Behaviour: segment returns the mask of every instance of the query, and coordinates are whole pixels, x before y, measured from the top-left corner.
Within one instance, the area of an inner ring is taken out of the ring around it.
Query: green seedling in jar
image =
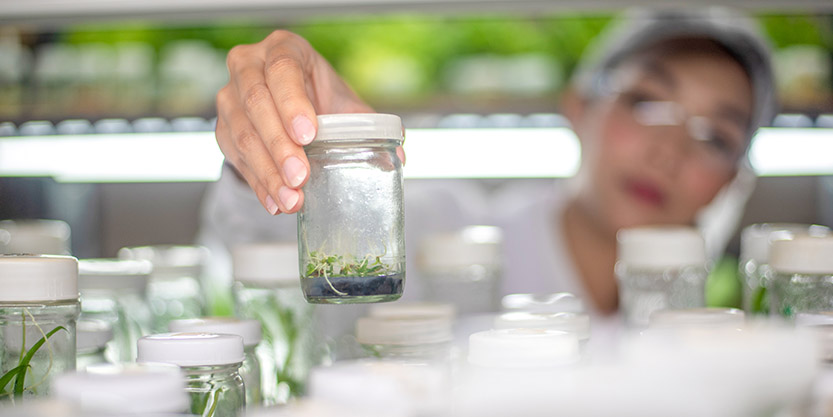
[[[386,253],[378,255],[367,255],[361,258],[351,255],[332,255],[317,251],[308,253],[308,261],[305,267],[302,282],[308,300],[315,301],[321,299],[335,297],[361,297],[381,295],[380,300],[389,298],[394,293],[398,299],[404,278],[402,273],[397,273],[395,266],[385,263],[382,259]]]
[[[22,331],[20,356],[16,366],[0,376],[0,399],[13,396],[15,400],[22,399],[23,395],[26,390],[34,390],[44,382],[51,370],[53,362],[53,356],[49,338],[61,330],[67,331],[66,327],[60,326],[56,327],[47,333],[44,332],[34,319],[31,313],[26,309],[21,313]],[[40,380],[34,382],[27,386],[26,381],[27,376],[33,376],[33,367],[31,363],[34,355],[46,344],[49,359],[49,363]],[[25,314],[28,313],[42,337],[27,350],[26,348],[26,325]],[[8,389],[11,382],[11,390]]]

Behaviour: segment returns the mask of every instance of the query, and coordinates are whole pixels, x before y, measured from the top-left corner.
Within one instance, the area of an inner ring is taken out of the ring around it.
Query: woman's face
[[[747,128],[752,110],[752,91],[747,75],[739,64],[724,54],[699,52],[683,53],[670,50],[658,50],[642,54],[620,65],[613,73],[615,92],[586,104],[576,129],[582,143],[582,186],[578,199],[604,226],[617,230],[624,227],[653,224],[691,224],[699,210],[710,202],[724,185],[734,177],[738,160],[744,155],[747,144]]]

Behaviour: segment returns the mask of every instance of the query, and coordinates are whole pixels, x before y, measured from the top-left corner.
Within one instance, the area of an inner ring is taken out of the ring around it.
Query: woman
[[[744,19],[709,11],[695,14],[634,13],[625,17],[608,35],[602,47],[584,61],[562,103],[562,112],[567,116],[582,144],[582,165],[568,199],[550,197],[524,205],[501,220],[507,232],[507,270],[505,292],[570,290],[584,296],[595,312],[608,315],[617,311],[617,291],[613,271],[616,255],[616,232],[623,227],[653,224],[695,224],[703,209],[739,175],[750,139],[757,128],[769,122],[773,109],[772,80],[768,52]],[[315,137],[315,114],[372,111],[305,40],[286,31],[276,31],[260,43],[235,47],[228,55],[230,82],[218,94],[217,142],[238,175],[249,184],[268,213],[296,213],[304,202],[302,187],[310,172],[302,147]]]

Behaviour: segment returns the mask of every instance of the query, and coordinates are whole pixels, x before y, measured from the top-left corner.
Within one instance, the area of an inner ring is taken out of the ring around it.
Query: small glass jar
[[[67,256],[29,255],[0,255],[0,379],[5,383],[0,388],[0,400],[20,401],[29,398],[49,395],[53,377],[76,368],[76,323],[79,313],[77,281],[77,259]]]
[[[643,227],[620,230],[617,236],[618,244],[617,264],[615,268],[619,286],[619,300],[626,324],[635,327],[647,327],[651,314],[656,311],[666,309],[681,309],[705,307],[705,286],[707,275],[704,239],[697,230],[692,228],[667,226],[665,227]]]
[[[239,371],[246,387],[246,407],[257,407],[262,405],[261,386],[261,365],[255,353],[256,348],[262,339],[261,325],[259,321],[251,319],[240,319],[216,317],[210,318],[175,320],[168,325],[171,332],[188,332],[211,333],[240,335],[243,339],[245,358]]]
[[[113,338],[113,330],[111,324],[102,320],[86,319],[82,317],[77,321],[76,348],[76,369],[84,371],[88,366],[108,363],[105,353],[108,344]]]
[[[9,254],[18,253],[64,255],[70,255],[70,227],[66,222],[59,220],[32,219],[34,220],[0,220],[0,254],[4,253]]]
[[[310,164],[310,177],[304,187],[305,201],[298,215],[299,267],[303,291],[308,302],[331,304],[360,303],[391,301],[400,298],[404,287],[405,265],[403,193],[402,163],[395,150],[404,140],[401,121],[398,116],[382,114],[338,114],[318,116],[318,131],[315,140],[304,148]]]
[[[156,245],[152,246],[124,248],[120,249],[118,255],[120,259],[146,260],[151,262],[153,266],[147,289],[147,298],[151,308],[153,319],[151,331],[157,333],[166,332],[170,321],[178,319],[198,318],[205,314],[205,300],[200,281],[203,266],[208,256],[207,248],[195,246]]]
[[[829,234],[830,230],[826,226],[803,224],[781,223],[764,223],[747,226],[741,234],[741,246],[739,264],[739,272],[743,286],[743,309],[748,314],[769,314],[769,298],[767,294],[767,289],[772,276],[772,271],[769,265],[770,249],[773,241],[790,239],[797,235],[804,235],[821,236]]]
[[[243,338],[237,335],[204,333],[168,333],[142,337],[138,343],[138,363],[167,363],[179,366],[185,375],[187,393],[190,399],[190,414],[205,417],[217,417],[236,416],[245,409],[245,390],[243,380],[239,373],[244,357]]]
[[[261,366],[261,385],[262,397],[265,405],[285,404],[291,399],[303,394],[305,381],[311,368],[320,363],[325,352],[316,348],[315,327],[313,306],[305,302],[298,277],[298,247],[296,243],[256,243],[237,246],[232,251],[233,274],[235,282],[233,286],[236,315],[241,318],[254,319],[260,322],[264,339],[255,350]]]
[[[366,357],[387,360],[394,360],[418,363],[432,363],[445,366],[451,366],[452,321],[449,317],[435,316],[402,316],[398,317],[364,317],[359,319],[356,324],[356,339],[364,349]]]
[[[454,233],[438,234],[426,237],[420,244],[418,263],[424,282],[425,299],[430,301],[454,304],[461,315],[492,312],[498,309],[498,298],[502,269],[501,265],[502,251],[502,234],[499,228],[491,226],[469,226]]]
[[[152,315],[146,297],[148,282],[152,269],[152,264],[145,260],[93,259],[81,259],[79,263],[79,287],[81,295],[81,318],[100,320],[110,323],[114,340],[107,347],[106,356],[110,362],[133,362],[136,357],[136,343],[140,337],[151,333]]]
[[[501,314],[495,318],[494,329],[513,329],[517,328],[532,329],[540,329],[562,331],[575,334],[582,349],[586,346],[590,338],[590,319],[588,315],[583,313],[570,313],[566,312],[550,313],[516,311]]]
[[[808,236],[798,236],[790,240],[773,241],[770,256],[770,265],[774,273],[772,281],[770,296],[771,314],[792,319],[798,313],[812,313],[833,310],[833,236],[816,237]]]
[[[189,405],[189,398],[185,390],[185,380],[181,370],[176,365],[157,364],[107,364],[91,365],[84,371],[63,374],[56,379],[54,389],[54,398],[73,404],[83,416],[121,415],[162,417],[185,412]]]

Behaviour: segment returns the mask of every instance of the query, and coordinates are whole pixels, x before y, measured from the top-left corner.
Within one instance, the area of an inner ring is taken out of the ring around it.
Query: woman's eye
[[[734,158],[737,152],[736,148],[733,141],[727,138],[721,134],[712,134],[705,142],[712,150],[729,159]]]

